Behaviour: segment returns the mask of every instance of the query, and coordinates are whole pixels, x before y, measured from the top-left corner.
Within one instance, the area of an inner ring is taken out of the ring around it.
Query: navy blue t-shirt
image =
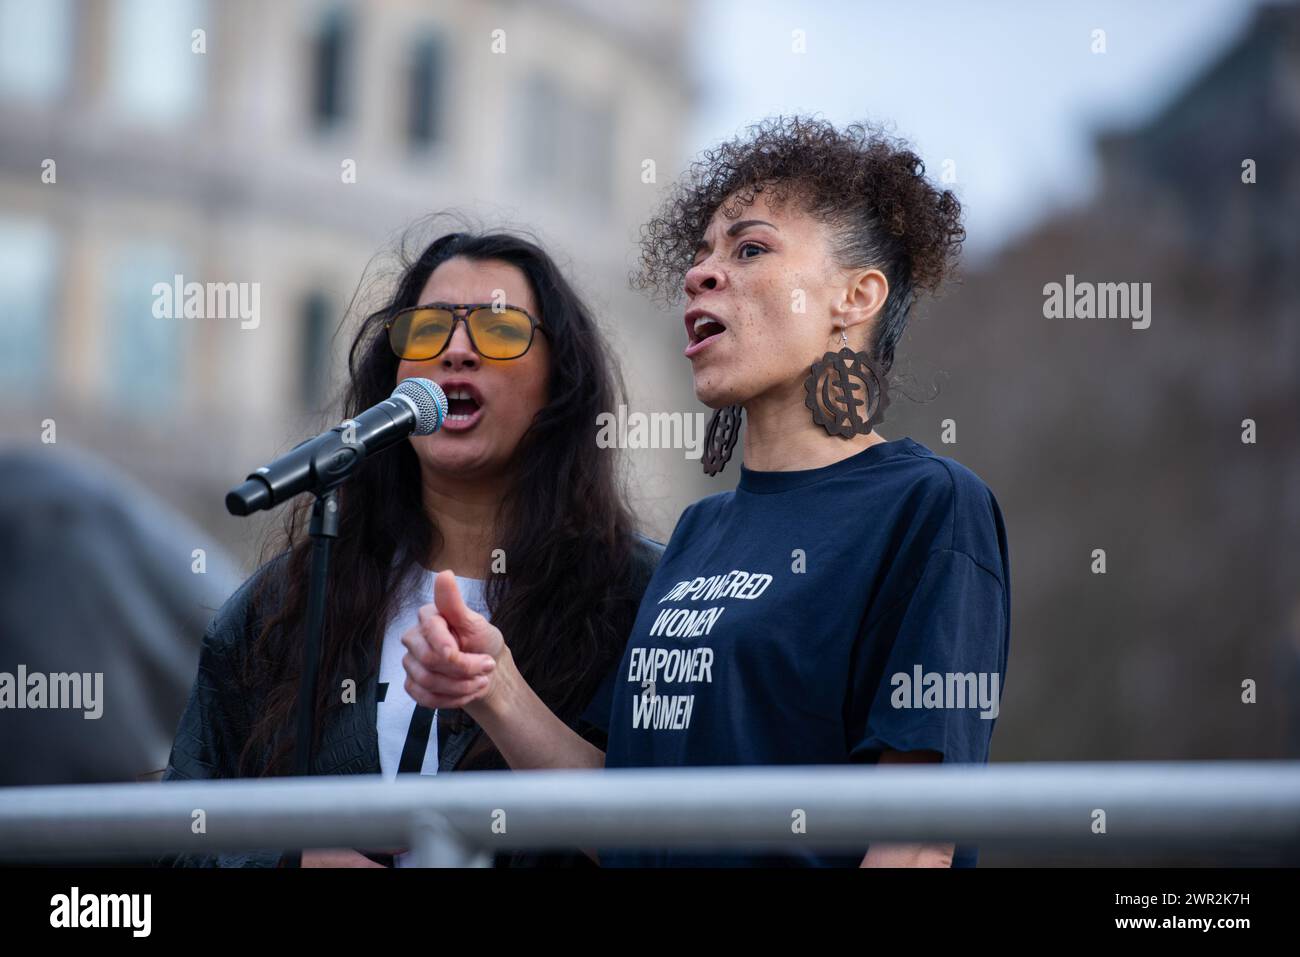
[[[713,495],[689,507],[681,516],[645,594],[620,667],[606,681],[587,714],[594,725],[608,715],[607,768],[875,763],[882,750],[940,752],[945,762],[986,763],[1005,672],[1009,640],[1009,560],[1002,515],[990,490],[972,471],[908,438],[880,443],[828,467],[803,471],[760,472],[742,468],[737,491]],[[606,866],[857,866],[867,851],[858,852],[790,851],[763,854],[647,852],[600,854]],[[953,866],[975,866],[975,847],[958,845]]]

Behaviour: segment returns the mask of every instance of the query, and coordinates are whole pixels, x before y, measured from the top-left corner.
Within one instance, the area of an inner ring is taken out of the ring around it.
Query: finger
[[[408,676],[404,683],[404,688],[408,695],[419,705],[431,709],[440,709],[451,705],[441,697],[426,691]]]
[[[462,678],[475,676],[482,673],[482,669],[471,670],[464,661],[459,659],[454,663],[449,662],[444,655],[432,650],[427,642],[416,636],[402,642],[407,649],[407,655],[403,658],[404,664],[408,658],[422,669],[421,674],[439,674]]]
[[[437,659],[423,635],[417,627],[403,634],[400,642],[415,659],[422,662],[427,660],[431,663]]]
[[[402,660],[403,667],[408,677],[422,688],[431,688],[434,673],[423,665],[409,650]]]
[[[460,696],[471,694],[481,690],[487,686],[489,679],[485,676],[478,676],[461,678],[426,670],[408,654],[403,659],[403,664],[409,678],[426,691],[435,695]]]
[[[408,652],[402,659],[403,668],[420,686],[432,689],[434,680],[469,680],[490,675],[495,669],[497,663],[488,655],[461,655],[457,662],[449,663],[433,657],[426,662],[408,646]]]
[[[400,642],[410,653],[420,660],[433,660],[433,654],[419,624],[417,624],[402,634]]]
[[[437,709],[443,707],[442,703],[436,697],[425,691],[408,676],[404,683],[404,688],[407,693],[418,705],[432,709]]]
[[[404,684],[405,690],[416,703],[427,708],[447,710],[461,708],[485,694],[486,689],[473,694],[456,697],[430,693],[424,690],[417,685],[408,677]]]
[[[466,631],[475,635],[486,621],[482,615],[473,611],[466,605],[460,592],[454,573],[449,570],[445,570],[436,576],[434,584],[434,602],[439,612],[446,620],[454,632]]]
[[[434,611],[421,609],[418,625],[419,632],[423,639],[424,649],[419,651],[412,649],[422,663],[431,668],[441,662],[456,661],[460,654],[460,648],[454,635],[443,618]],[[431,604],[425,609],[433,609]]]
[[[421,621],[421,630],[429,649],[426,653],[410,647],[415,656],[429,671],[461,677],[467,677],[490,672],[496,668],[496,661],[491,655],[480,653],[469,653],[461,650],[443,617],[437,614],[429,614]]]
[[[469,674],[473,676],[481,675],[489,675],[494,672],[497,667],[497,660],[488,654],[469,653],[463,652],[457,658],[463,663]]]

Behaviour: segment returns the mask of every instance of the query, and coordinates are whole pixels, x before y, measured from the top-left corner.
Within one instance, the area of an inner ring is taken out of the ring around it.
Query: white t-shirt
[[[401,661],[408,651],[401,641],[401,636],[418,623],[418,610],[422,606],[433,602],[433,581],[437,574],[418,568],[412,583],[390,620],[385,633],[381,655],[377,710],[377,735],[382,777],[392,781],[400,771],[404,752],[408,752],[408,772],[430,775],[437,774],[439,763],[436,709],[428,723],[412,721],[416,714],[416,703],[405,690],[406,673]],[[456,576],[459,590],[468,607],[486,616],[488,611],[484,598],[484,580]],[[395,855],[394,867],[409,866],[409,853]]]
[[[377,714],[377,736],[382,776],[391,781],[400,771],[404,752],[409,751],[407,772],[433,775],[437,773],[439,761],[436,710],[429,728],[411,724],[417,705],[405,690],[406,672],[401,662],[407,651],[401,640],[402,635],[418,623],[418,610],[422,606],[433,602],[433,583],[436,573],[418,570],[414,581],[390,620],[385,633],[380,662]],[[456,576],[457,584],[467,606],[487,617],[488,611],[483,596],[484,580]]]

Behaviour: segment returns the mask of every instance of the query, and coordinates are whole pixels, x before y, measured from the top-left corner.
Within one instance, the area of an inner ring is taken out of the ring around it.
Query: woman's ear
[[[888,281],[879,269],[873,268],[851,274],[848,278],[843,297],[837,312],[837,317],[845,329],[869,322],[881,311],[889,293]]]

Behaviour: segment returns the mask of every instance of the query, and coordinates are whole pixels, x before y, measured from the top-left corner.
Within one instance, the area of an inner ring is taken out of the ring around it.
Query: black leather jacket
[[[260,568],[224,603],[208,627],[201,645],[198,672],[176,734],[163,781],[227,778],[238,777],[237,761],[260,703],[241,693],[242,657],[261,627],[252,601],[259,579],[288,557],[283,554]],[[336,709],[322,729],[320,744],[313,757],[312,770],[316,775],[381,774],[376,727],[378,668],[359,689],[357,707]],[[445,739],[440,738],[439,773],[455,770],[505,768],[497,751],[490,749],[486,760],[465,761],[466,756],[483,732],[465,712],[457,711],[440,714],[439,725],[449,728]],[[269,849],[242,853],[186,854],[164,856],[158,863],[169,866],[218,867],[282,867],[286,851]],[[639,536],[634,553],[633,576],[636,595],[643,594],[665,546]],[[580,866],[590,860],[577,853],[543,854],[497,855],[497,866],[559,865]],[[599,747],[605,748],[604,732],[573,718],[568,724]]]

